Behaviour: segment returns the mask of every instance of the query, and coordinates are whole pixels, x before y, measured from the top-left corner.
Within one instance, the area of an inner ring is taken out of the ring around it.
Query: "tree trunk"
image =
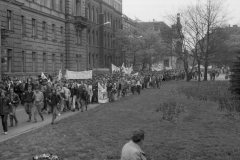
[[[186,80],[188,83],[191,79],[191,75],[188,70],[188,64],[187,60],[183,60],[185,73],[186,75]]]
[[[207,74],[208,70],[208,60],[209,56],[208,58],[209,54],[209,47],[210,33],[210,26],[208,23],[207,35],[206,50],[205,57],[204,61],[205,59],[204,66],[204,81],[205,81],[209,80],[207,78],[208,72]]]
[[[200,60],[197,60],[198,68],[198,82],[202,81],[201,80],[201,71],[200,67],[201,63],[200,65]]]
[[[208,59],[206,57],[204,64],[204,81],[207,81],[208,79]]]

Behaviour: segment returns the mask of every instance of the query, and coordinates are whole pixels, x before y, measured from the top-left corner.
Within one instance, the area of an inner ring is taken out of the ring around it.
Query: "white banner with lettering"
[[[78,80],[76,79],[92,79],[92,70],[88,71],[77,72],[73,71],[68,71],[67,69],[66,73],[66,77],[65,75],[66,79]]]

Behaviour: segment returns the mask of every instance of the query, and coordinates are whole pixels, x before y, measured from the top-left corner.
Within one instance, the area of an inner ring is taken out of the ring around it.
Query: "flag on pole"
[[[47,79],[47,78],[43,72],[41,74],[41,78],[43,79]]]
[[[62,72],[60,68],[58,76],[58,80],[59,82],[62,78]]]
[[[112,64],[112,72],[120,72],[121,69],[118,67]]]

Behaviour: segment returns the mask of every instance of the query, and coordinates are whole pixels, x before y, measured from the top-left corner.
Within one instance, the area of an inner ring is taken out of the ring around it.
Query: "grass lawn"
[[[217,103],[208,101],[200,101],[181,95],[177,92],[177,88],[181,86],[195,85],[196,82],[187,83],[185,82],[167,82],[160,90],[156,89],[150,89],[144,90],[140,96],[136,95],[124,98],[117,102],[101,105],[97,108],[88,112],[80,113],[77,115],[61,121],[57,125],[45,127],[28,133],[7,141],[0,144],[0,160],[26,160],[31,159],[33,155],[45,153],[53,153],[58,155],[67,160],[120,160],[121,148],[127,142],[133,129],[141,128],[146,131],[145,144],[143,149],[151,160],[230,160],[239,159],[240,155],[240,124],[238,120],[233,120],[225,116],[226,114],[217,110],[218,106]],[[184,106],[184,110],[175,121],[172,122],[161,120],[161,113],[157,111],[160,106],[163,102],[169,102],[174,101]]]

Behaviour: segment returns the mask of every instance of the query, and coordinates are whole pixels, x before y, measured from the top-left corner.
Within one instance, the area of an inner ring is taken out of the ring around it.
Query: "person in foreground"
[[[11,108],[10,105],[10,101],[8,97],[6,95],[5,91],[1,90],[0,93],[1,93],[0,100],[0,115],[2,120],[3,132],[4,130],[3,134],[7,135],[8,129],[8,123],[7,125],[8,116],[10,112]]]
[[[134,131],[130,141],[124,145],[122,149],[121,160],[146,160],[145,153],[143,152],[141,148],[143,144],[144,138],[144,131],[142,130],[138,130]]]

